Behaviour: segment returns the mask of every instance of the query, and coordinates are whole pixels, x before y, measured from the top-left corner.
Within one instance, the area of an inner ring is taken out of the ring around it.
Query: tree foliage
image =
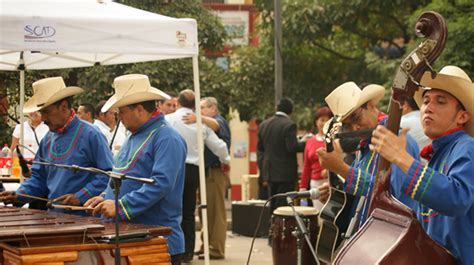
[[[474,42],[474,2],[467,0],[394,0],[390,1],[356,0],[284,0],[283,5],[283,38],[280,48],[283,60],[283,95],[292,98],[296,103],[294,116],[301,128],[309,129],[314,108],[322,104],[326,95],[337,86],[349,80],[358,83],[379,83],[387,87],[386,103],[390,93],[389,88],[395,71],[404,55],[421,41],[414,36],[413,30],[416,19],[423,11],[434,10],[442,14],[448,21],[448,39],[446,48],[434,66],[438,69],[445,64],[454,64],[464,68],[469,75],[474,73],[474,51],[469,45]],[[243,120],[254,118],[262,119],[274,113],[274,64],[273,1],[256,0],[255,4],[261,13],[258,33],[261,45],[242,47],[233,51],[230,56],[230,66],[227,71],[217,67],[213,59],[200,56],[200,85],[202,96],[212,95],[218,98],[224,114],[231,106],[239,111]],[[88,90],[76,100],[94,103],[109,96],[113,92],[111,86],[115,77],[126,73],[141,73],[149,75],[152,85],[166,92],[176,92],[193,86],[191,59],[172,60],[112,66],[98,66],[87,68],[44,71],[26,71],[26,95],[31,95],[31,82],[49,76],[62,75],[68,85],[78,85]],[[192,17],[198,21],[200,48],[207,51],[216,51],[222,48],[226,39],[224,28],[215,15],[203,7],[200,0],[177,0],[173,1],[155,0],[121,0],[117,2],[153,12],[176,17]],[[19,119],[14,110],[18,100],[18,72],[0,72],[2,94],[7,94],[11,105],[10,114],[12,119]],[[382,41],[398,49],[401,56],[386,56]],[[10,136],[11,132],[3,128],[0,139]],[[402,44],[395,42],[396,38],[403,38]]]
[[[99,100],[108,98],[114,91],[111,86],[115,77],[125,74],[133,73],[148,74],[152,85],[166,92],[171,92],[177,94],[181,89],[193,87],[192,68],[192,63],[190,59],[181,59],[177,60],[171,60],[141,63],[118,65],[44,71],[26,71],[26,82],[25,87],[27,96],[31,96],[32,92],[31,86],[33,82],[44,77],[63,76],[67,85],[77,85],[85,89],[85,93],[75,97],[75,104],[86,102],[96,104]],[[170,4],[162,0],[122,0],[117,2],[152,12],[174,17],[184,17],[197,19],[198,25],[198,33],[201,50],[216,51],[222,49],[226,39],[224,28],[217,16],[202,6],[201,0],[177,0]],[[203,56],[199,56],[200,66],[201,90],[203,95],[217,95],[229,99],[228,91],[222,87],[229,79],[224,77],[227,73],[216,67],[214,61]],[[1,88],[0,94],[7,95],[10,106],[9,113],[11,126],[19,119],[17,109],[19,101],[19,72],[0,72]],[[10,143],[12,128],[1,122],[0,142]],[[226,109],[228,104],[223,104]]]
[[[469,73],[474,73],[473,65],[474,52],[470,46],[474,39],[474,18],[473,14],[474,2],[466,0],[422,0],[406,1],[402,0],[384,1],[338,0],[282,0],[283,10],[282,14],[283,36],[281,47],[283,62],[283,94],[294,99],[297,106],[295,116],[301,127],[310,128],[310,122],[307,118],[312,111],[312,107],[321,105],[326,95],[337,86],[347,81],[354,81],[359,84],[364,83],[382,83],[387,89],[387,96],[383,102],[387,103],[390,93],[389,89],[396,69],[405,55],[422,40],[414,36],[414,24],[421,12],[429,10],[439,11],[448,21],[448,40],[446,48],[436,65],[454,64],[463,68]],[[235,56],[232,62],[240,68],[231,69],[234,87],[230,88],[235,93],[240,94],[234,90],[247,91],[250,102],[233,102],[239,110],[245,109],[246,117],[255,117],[262,118],[274,112],[273,101],[273,55],[274,51],[273,36],[273,1],[257,0],[256,5],[261,11],[262,16],[259,31],[261,42],[260,48],[244,47],[234,54],[250,56]],[[395,58],[378,55],[373,51],[383,49],[382,42],[398,49],[400,54]],[[259,99],[258,108],[249,108],[255,101]],[[394,41],[398,38],[404,40],[400,43]],[[246,64],[242,60],[251,60]]]

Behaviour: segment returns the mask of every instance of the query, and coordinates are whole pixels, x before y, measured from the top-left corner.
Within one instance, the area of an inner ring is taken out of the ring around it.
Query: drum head
[[[302,206],[294,206],[296,212],[300,214],[300,215],[307,216],[317,215],[319,213],[318,210],[312,207]],[[278,208],[274,210],[273,214],[277,215],[286,216],[294,216],[293,211],[290,206],[285,206],[281,207],[278,207]]]

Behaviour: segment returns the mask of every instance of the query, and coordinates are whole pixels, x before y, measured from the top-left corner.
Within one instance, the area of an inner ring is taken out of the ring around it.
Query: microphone
[[[314,200],[319,199],[320,195],[321,195],[319,189],[311,189],[306,191],[302,191],[296,192],[297,191],[282,193],[274,195],[277,197],[288,197],[292,199],[301,198],[308,198]]]
[[[23,176],[26,177],[30,177],[31,175],[31,173],[29,167],[27,166],[27,162],[24,158],[19,149],[19,147],[17,144],[16,148],[16,152],[19,159],[19,163],[22,171]]]

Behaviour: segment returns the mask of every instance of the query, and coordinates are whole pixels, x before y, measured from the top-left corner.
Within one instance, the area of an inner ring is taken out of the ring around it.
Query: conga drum
[[[297,237],[293,232],[299,229],[291,207],[285,205],[274,210],[272,217],[272,222],[270,230],[270,234],[272,241],[272,247],[273,265],[284,265],[297,264]],[[301,217],[309,234],[311,243],[311,249],[315,247],[317,241],[317,237],[319,229],[318,218],[318,210],[312,207],[294,206],[295,210]],[[303,236],[302,241],[302,264],[312,265],[316,263],[313,257],[306,241]]]

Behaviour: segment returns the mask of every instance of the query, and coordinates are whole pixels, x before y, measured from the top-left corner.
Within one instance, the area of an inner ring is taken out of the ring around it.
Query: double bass
[[[360,229],[339,252],[335,259],[334,264],[411,264],[442,265],[457,264],[451,253],[428,236],[417,219],[415,213],[390,195],[390,163],[381,157],[379,161],[374,192],[369,209],[370,216],[364,225]],[[389,115],[387,128],[396,134],[398,134],[403,102],[412,97],[419,86],[418,82],[426,70],[430,70],[432,75],[436,75],[431,65],[441,53],[444,48],[447,36],[446,22],[440,14],[430,11],[422,14],[417,21],[415,28],[418,37],[425,37],[424,41],[404,59],[396,73],[392,87],[392,94],[389,107]]]

